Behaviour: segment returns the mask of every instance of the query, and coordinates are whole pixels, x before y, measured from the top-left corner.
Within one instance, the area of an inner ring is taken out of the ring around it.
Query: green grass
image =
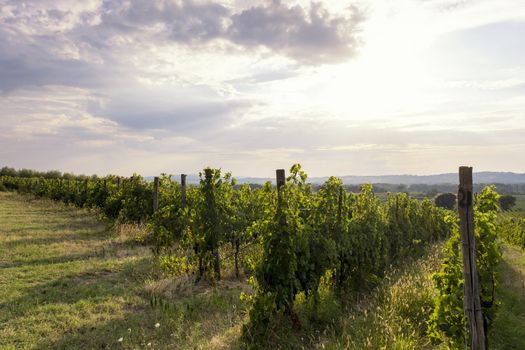
[[[432,273],[438,270],[441,262],[441,245],[437,244],[432,247],[427,255],[413,262],[409,262],[400,270],[393,270],[385,278],[382,284],[369,295],[356,302],[351,303],[341,322],[341,330],[330,337],[326,343],[326,349],[429,349],[434,348],[426,336],[426,322],[433,310],[435,293],[431,277]]]
[[[500,280],[500,285],[497,292],[500,304],[494,321],[491,330],[489,340],[489,347],[493,349],[504,350],[509,349],[525,349],[525,255],[523,251],[517,248],[507,245],[503,245],[503,260],[499,268]]]
[[[120,236],[106,223],[99,221],[93,213],[42,200],[34,200],[14,194],[0,192],[0,349],[109,349],[166,348],[181,349],[230,348],[238,338],[243,310],[239,300],[241,285],[226,281],[217,286],[196,286],[186,283],[182,289],[192,291],[185,294],[169,289],[182,284],[172,279],[159,279],[155,274],[156,269],[149,248],[138,245],[124,236]],[[158,295],[161,299],[165,293],[168,307],[151,306],[152,295]]]

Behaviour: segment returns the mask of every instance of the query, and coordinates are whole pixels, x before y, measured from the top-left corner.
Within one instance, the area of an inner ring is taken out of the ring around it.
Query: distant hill
[[[426,184],[430,185],[439,184],[458,184],[458,173],[444,173],[446,174],[428,175],[391,175],[369,176],[355,176],[349,175],[340,177],[345,185],[356,185],[365,183],[384,184],[402,184],[406,185],[421,184]],[[474,183],[483,184],[501,183],[504,184],[525,184],[525,174],[509,172],[478,172],[473,174],[474,179]],[[238,183],[262,184],[268,181],[275,182],[275,178],[245,177],[235,177]],[[317,184],[323,184],[329,177],[313,177],[308,179],[310,183]],[[187,184],[195,184],[199,183],[199,175],[187,175]],[[180,181],[180,175],[174,175],[173,180]],[[149,176],[145,178],[152,181],[153,177]]]
[[[342,179],[345,184],[379,183],[394,184],[403,184],[407,185],[418,184],[427,184],[431,185],[436,184],[458,184],[458,173],[445,173],[447,174],[428,175],[424,176],[412,175],[396,175],[374,176],[343,176]],[[474,183],[481,183],[486,184],[497,183],[512,184],[525,183],[525,174],[520,174],[509,172],[479,172],[473,174]],[[319,178],[324,182],[325,178]]]

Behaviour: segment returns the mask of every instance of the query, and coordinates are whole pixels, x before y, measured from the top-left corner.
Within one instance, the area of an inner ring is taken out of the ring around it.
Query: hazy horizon
[[[58,0],[0,0],[0,163],[12,167],[90,174],[123,174],[197,173],[207,165],[244,177],[273,177],[275,169],[300,163],[310,177],[339,176],[431,175],[456,172],[460,165],[474,166],[474,171],[502,171],[525,173],[525,136],[525,1],[453,0],[434,1],[412,0],[307,1],[303,0],[153,0],[78,1]]]
[[[309,169],[302,167],[302,170],[306,172],[309,178],[323,178],[332,176],[339,177],[423,177],[428,177],[455,174],[459,172],[452,171],[441,173],[418,174],[412,173],[404,173],[366,174],[358,175],[350,173],[344,174],[313,174],[309,172]],[[0,164],[0,168],[4,167],[13,168],[16,170],[28,169],[42,172],[53,171],[58,171],[62,173],[67,173],[77,175],[85,175],[89,176],[93,175],[102,176],[110,175],[127,176],[133,175],[133,173],[117,173],[113,172],[103,173],[81,173],[65,169],[47,168],[37,168],[19,167],[19,168],[4,164]],[[231,172],[234,178],[255,178],[262,179],[275,177],[275,170],[280,169],[285,169],[285,173],[289,174],[289,167],[282,167],[271,170],[268,174],[238,174],[222,167],[217,167],[224,173]],[[185,174],[189,176],[197,176],[203,171],[205,167],[200,169],[189,171],[179,170],[169,171],[165,171],[158,173],[146,173],[133,172],[144,177],[151,177],[158,176],[163,173],[174,176],[180,176],[180,174]],[[473,169],[473,174],[490,173],[521,175],[525,175],[525,171],[524,173],[508,171],[488,170],[479,170]]]

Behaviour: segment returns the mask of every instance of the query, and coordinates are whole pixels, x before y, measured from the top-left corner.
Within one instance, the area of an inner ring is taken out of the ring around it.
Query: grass
[[[240,284],[226,281],[221,285],[190,286],[196,289],[186,294],[172,291],[165,308],[151,302],[158,295],[160,299],[166,291],[161,286],[173,285],[176,281],[158,278],[153,258],[149,248],[139,245],[108,224],[97,219],[93,213],[49,201],[37,200],[10,193],[0,193],[0,349],[134,349],[138,348],[207,349],[231,348],[238,337],[244,310],[239,300]]]
[[[385,278],[384,282],[369,295],[362,299],[352,303],[342,319],[340,334],[334,334],[327,341],[325,348],[330,349],[429,349],[433,347],[426,336],[426,322],[432,312],[435,293],[431,277],[432,273],[438,270],[441,262],[441,245],[437,244],[430,248],[429,254],[404,266],[401,270],[393,270]]]
[[[497,291],[500,303],[497,314],[491,328],[489,339],[489,344],[490,348],[499,350],[514,349],[525,349],[525,255],[523,251],[510,245],[503,245],[503,260],[499,269],[500,281],[500,285]]]
[[[26,196],[0,192],[0,349],[241,349],[240,337],[242,326],[247,321],[246,306],[239,298],[241,291],[250,293],[249,285],[234,278],[230,266],[224,274],[225,279],[217,283],[195,283],[192,276],[168,277],[161,272],[150,249],[135,242],[145,234],[139,226],[114,226],[98,219],[96,213]],[[336,300],[328,289],[320,291],[321,300],[315,313],[302,296],[298,297],[296,308],[302,329],[292,329],[283,324],[279,326],[282,337],[272,348],[324,349],[433,349],[425,335],[426,322],[433,306],[434,290],[430,275],[438,269],[441,261],[440,246],[436,245],[422,258],[405,264],[402,269],[391,271],[380,285],[367,295],[353,295],[344,300],[345,308]],[[505,245],[502,264],[500,268],[501,286],[498,290],[501,304],[490,334],[490,346],[495,349],[525,349],[525,253]]]

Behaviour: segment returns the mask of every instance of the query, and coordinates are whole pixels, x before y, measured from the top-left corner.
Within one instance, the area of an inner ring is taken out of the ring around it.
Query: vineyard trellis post
[[[283,169],[277,169],[276,172],[276,180],[278,196],[278,205],[280,205],[281,201],[281,194],[280,190],[281,188],[285,183],[285,170]]]
[[[339,188],[338,199],[337,221],[336,234],[336,241],[337,253],[341,262],[341,256],[342,250],[341,252],[342,238],[342,210],[344,191],[345,191],[342,184]],[[340,295],[341,291],[341,282],[342,276],[341,269],[342,263],[335,269],[335,282],[337,294]]]
[[[459,170],[458,211],[460,219],[460,225],[463,267],[463,275],[464,283],[463,288],[465,317],[468,324],[469,330],[467,341],[470,341],[470,348],[473,350],[486,350],[486,342],[484,324],[484,320],[481,307],[479,278],[476,263],[476,246],[474,230],[473,191],[472,167],[461,166]]]
[[[209,211],[207,219],[209,227],[207,228],[209,236],[207,238],[211,246],[211,252],[213,256],[213,265],[216,279],[221,280],[220,258],[219,247],[219,233],[218,228],[219,224],[219,220],[216,203],[215,192],[215,184],[214,173],[211,168],[204,169],[205,177],[205,201]]]
[[[157,177],[154,177],[153,199],[153,210],[154,214],[158,209],[159,205],[159,177],[155,176]]]
[[[181,174],[181,204],[182,208],[185,208],[186,204],[186,179],[187,175],[185,174]]]

